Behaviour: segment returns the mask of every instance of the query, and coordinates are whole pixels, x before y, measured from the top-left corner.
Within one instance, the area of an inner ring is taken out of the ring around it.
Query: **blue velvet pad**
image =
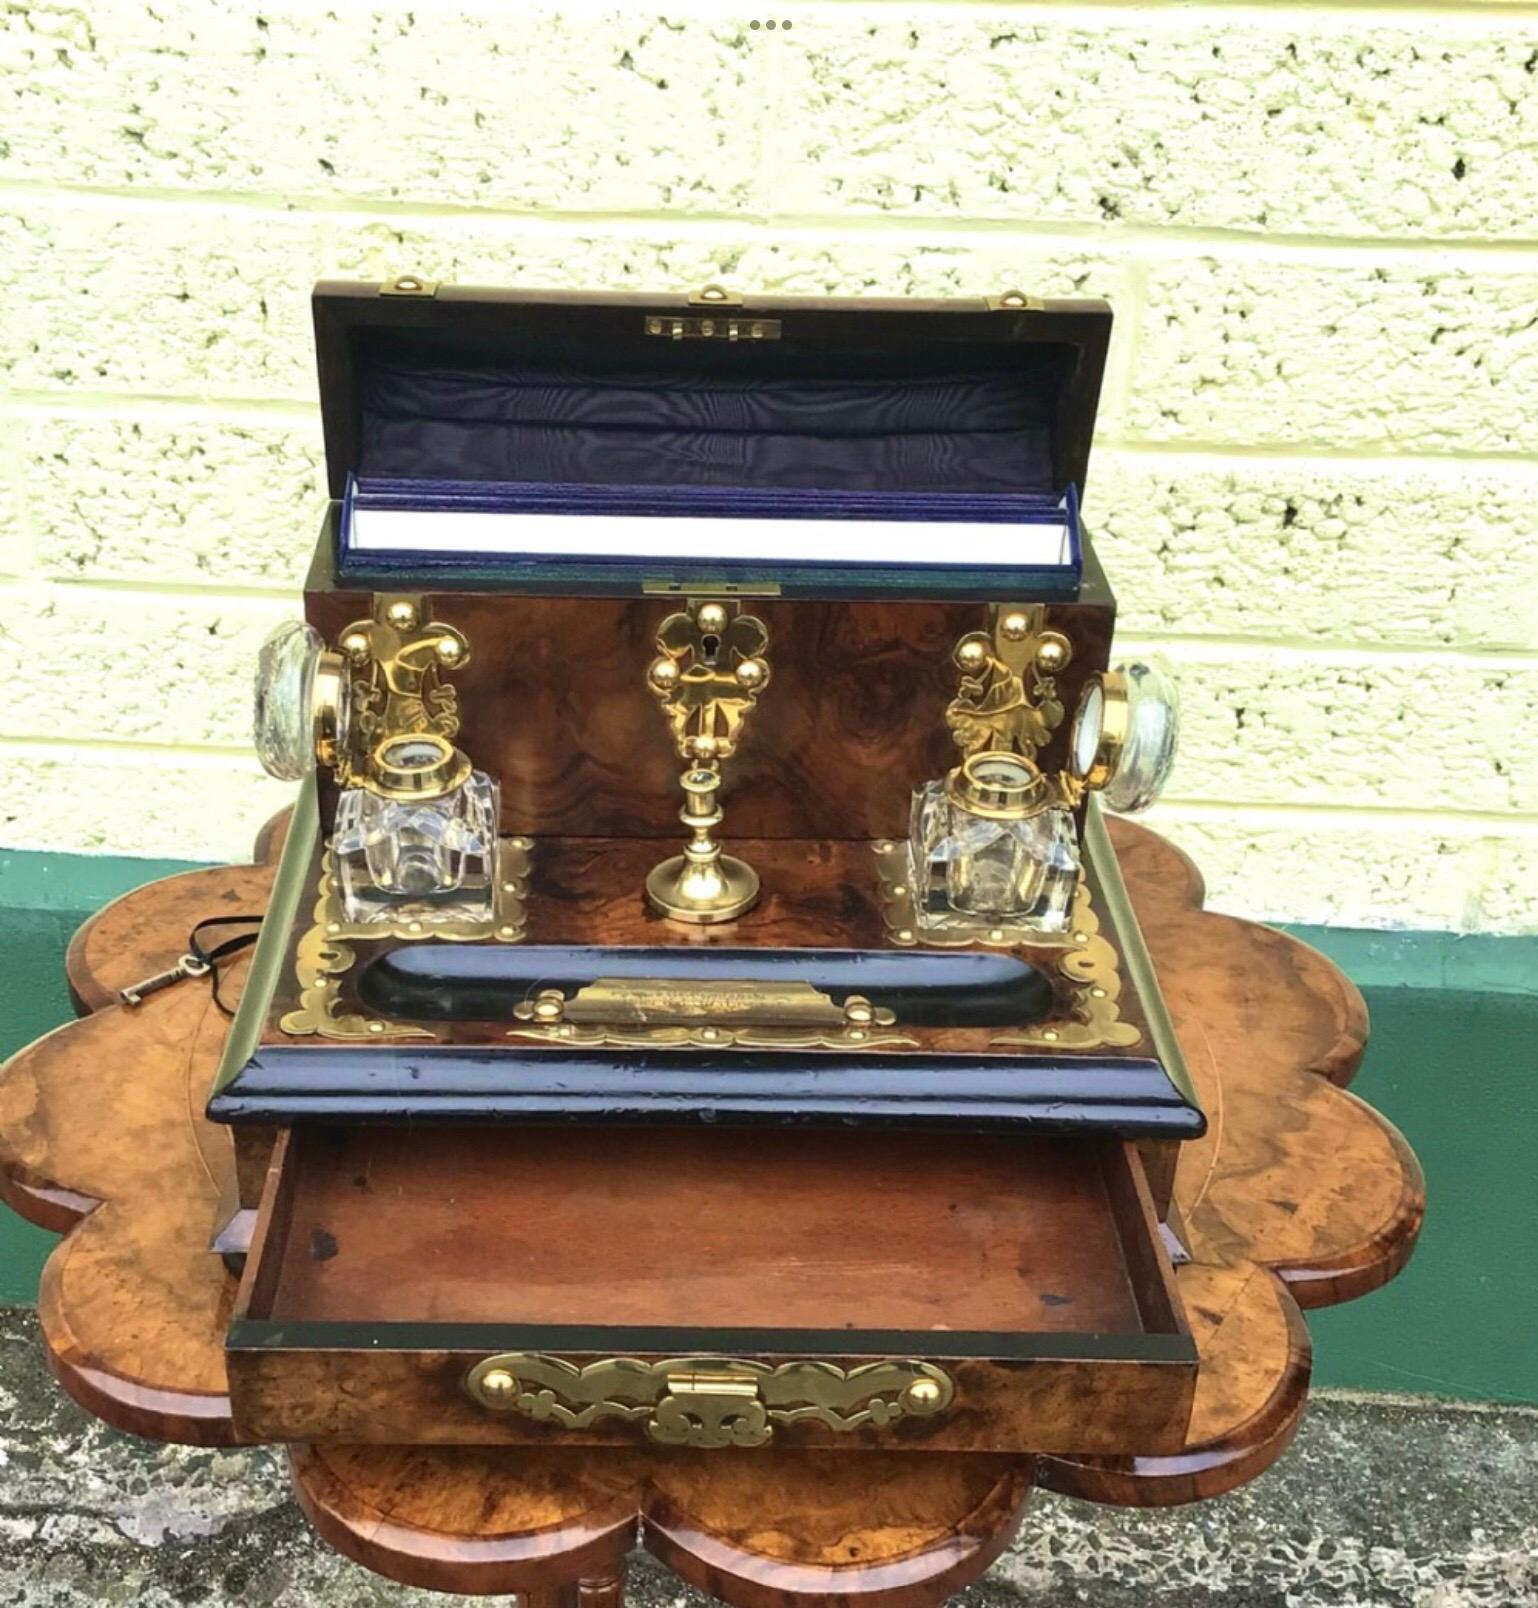
[[[853,569],[802,564],[770,575],[787,592],[834,588],[861,595],[1008,588],[1018,595],[1076,596],[1079,579],[1077,497],[1053,484],[1048,396],[1031,372],[838,376],[523,371],[402,365],[378,365],[364,376],[360,459],[343,508],[337,569],[342,577],[395,579],[446,572],[543,587],[627,588],[641,579],[690,581],[691,575],[658,576],[656,564],[606,560],[588,567],[574,561],[443,554],[352,552],[351,517],[357,508],[628,514],[683,518],[701,516],[936,521],[935,564]],[[1071,531],[1072,565],[997,569],[965,579],[969,558],[944,542],[945,521],[1061,525]],[[711,564],[728,579],[752,579],[729,564]]]

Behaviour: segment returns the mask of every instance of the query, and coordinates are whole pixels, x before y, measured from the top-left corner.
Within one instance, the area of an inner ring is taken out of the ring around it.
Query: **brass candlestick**
[[[680,779],[686,798],[679,817],[693,834],[683,852],[659,863],[646,877],[645,895],[653,908],[674,919],[703,924],[728,922],[752,907],[759,894],[759,877],[744,861],[724,853],[712,833],[723,817],[718,800],[721,762],[730,757],[749,711],[769,678],[766,627],[756,617],[735,612],[737,605],[691,601],[687,608],[664,619],[657,636],[659,655],[647,669],[648,684],[661,702],[679,753],[690,764]]]

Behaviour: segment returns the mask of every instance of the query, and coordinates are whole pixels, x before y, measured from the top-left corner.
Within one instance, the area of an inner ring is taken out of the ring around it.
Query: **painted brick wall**
[[[0,19],[0,588],[0,844],[160,855],[237,856],[286,791],[261,779],[245,751],[250,656],[266,628],[290,611],[321,506],[306,292],[317,276],[422,273],[469,282],[679,289],[707,281],[806,293],[1096,293],[1113,300],[1118,326],[1087,506],[1122,598],[1129,646],[1158,646],[1183,674],[1189,737],[1161,824],[1197,854],[1218,904],[1274,918],[1515,931],[1538,923],[1538,24],[1531,7],[1471,3],[1298,7],[845,3],[538,11],[488,0],[58,5],[13,0]]]

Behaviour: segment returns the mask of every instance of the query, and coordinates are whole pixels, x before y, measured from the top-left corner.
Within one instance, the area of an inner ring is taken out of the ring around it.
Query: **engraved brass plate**
[[[608,1417],[643,1424],[647,1437],[658,1444],[699,1448],[758,1447],[772,1442],[776,1425],[815,1421],[838,1433],[941,1413],[954,1399],[954,1385],[943,1369],[917,1360],[883,1360],[846,1369],[820,1360],[799,1360],[773,1365],[751,1360],[690,1356],[650,1363],[634,1358],[613,1358],[580,1366],[549,1355],[510,1353],[488,1357],[471,1369],[465,1383],[471,1397],[493,1411],[508,1411],[568,1429],[584,1429]]]
[[[530,1025],[509,1030],[509,1036],[582,1047],[803,1048],[867,1049],[914,1046],[915,1040],[893,1029],[895,1014],[859,995],[850,995],[842,1006],[807,982],[764,982],[723,979],[598,979],[567,997],[558,989],[548,989],[514,1007],[515,1017]]]

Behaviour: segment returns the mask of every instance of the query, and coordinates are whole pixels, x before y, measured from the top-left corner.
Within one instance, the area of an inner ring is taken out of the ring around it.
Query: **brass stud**
[[[763,660],[749,657],[740,663],[735,672],[736,680],[745,688],[761,687],[767,679],[769,669]]]
[[[882,840],[877,842],[874,846],[874,852],[881,855],[885,855],[893,851],[894,845],[891,841]]]
[[[348,657],[356,662],[366,661],[369,656],[369,646],[367,638],[361,633],[354,632],[347,635],[341,641],[341,649]]]
[[[716,758],[719,751],[719,744],[716,738],[710,735],[695,736],[691,741],[690,746],[693,757],[703,763],[708,763]]]
[[[914,933],[911,929],[903,928],[896,931],[895,938],[902,943],[910,943],[914,941]]]
[[[987,645],[977,637],[970,637],[963,640],[955,649],[955,657],[959,666],[968,673],[976,673],[986,666],[989,655]]]
[[[894,897],[904,896],[908,892],[906,884],[902,883],[898,883],[893,885],[890,891]]]
[[[1036,663],[1044,673],[1054,674],[1063,669],[1072,657],[1071,643],[1058,633],[1052,632],[1044,635],[1038,643],[1035,654]]]
[[[1027,616],[1020,612],[1012,612],[1004,617],[1001,623],[1001,631],[1006,640],[1017,643],[1026,637],[1029,627]]]
[[[412,920],[407,923],[407,932],[413,934],[420,934],[423,930],[423,923],[418,920]]]
[[[866,1030],[857,1028],[853,1028],[848,1031],[847,1036],[851,1042],[862,1042],[867,1036]]]
[[[370,1021],[368,1024],[368,1032],[378,1034],[384,1032],[384,1024],[379,1021]]]
[[[679,666],[671,657],[663,656],[652,662],[648,670],[648,677],[655,688],[670,689],[678,683],[681,673]]]
[[[506,940],[516,940],[520,935],[518,927],[508,925],[497,927],[497,937]]]
[[[452,665],[460,660],[462,651],[460,643],[455,638],[443,637],[436,642],[436,654],[443,663]]]
[[[547,1023],[559,1021],[564,1013],[564,997],[556,991],[545,991],[538,996],[533,1005],[533,1015],[536,1020]]]
[[[1048,1029],[1043,1032],[1042,1036],[1045,1041],[1056,1042],[1060,1034],[1054,1029]]]
[[[399,630],[410,630],[417,624],[418,614],[415,605],[406,600],[402,599],[389,604],[386,613],[386,618],[389,624]]]
[[[728,612],[724,606],[718,603],[710,602],[700,606],[695,618],[700,631],[711,634],[717,634],[725,630],[729,622]]]
[[[342,924],[336,921],[327,922],[326,929],[327,933],[333,935],[341,933],[343,929]]]
[[[1104,998],[1108,995],[1105,988],[1097,985],[1090,989],[1091,996],[1095,998]]]
[[[851,996],[846,1003],[844,1013],[847,1021],[854,1024],[863,1025],[871,1023],[874,1019],[874,1010],[869,1001],[859,996]]]
[[[989,940],[996,943],[1004,941],[1005,935],[1003,929],[998,928],[990,929],[989,936]]]
[[[479,1387],[480,1394],[489,1401],[499,1403],[507,1400],[517,1391],[518,1381],[511,1371],[504,1368],[494,1368],[482,1376]]]
[[[1077,931],[1072,934],[1073,941],[1077,944],[1085,944],[1088,940],[1088,935],[1082,931]]]
[[[509,846],[517,850],[527,851],[533,848],[533,840],[525,836],[519,836],[508,839]]]
[[[904,1403],[913,1411],[922,1413],[933,1410],[940,1405],[942,1394],[939,1384],[932,1379],[923,1378],[912,1381],[903,1392]]]

